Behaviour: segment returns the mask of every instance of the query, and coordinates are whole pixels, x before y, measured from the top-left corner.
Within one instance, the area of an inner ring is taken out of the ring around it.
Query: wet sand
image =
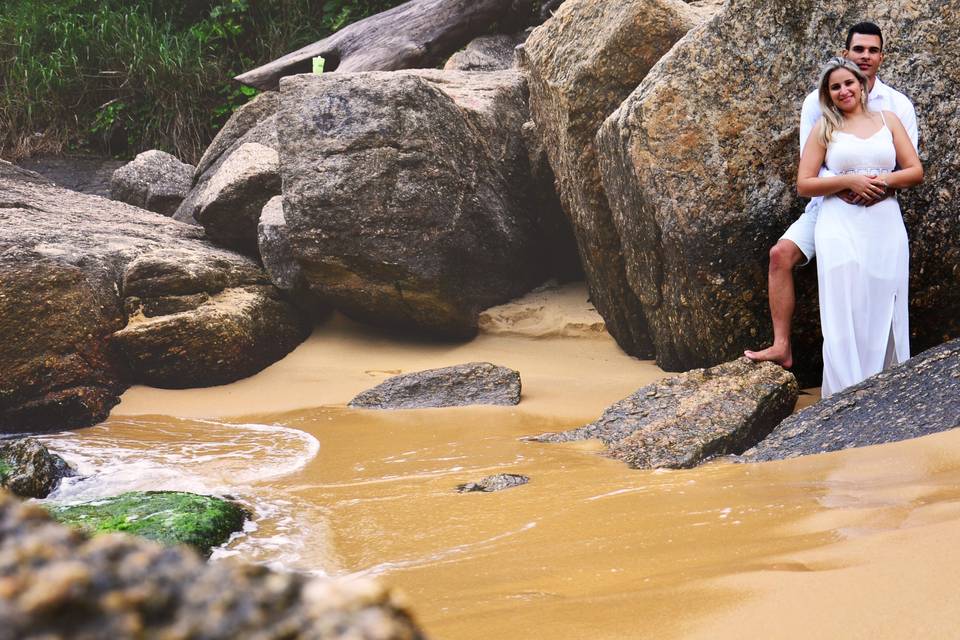
[[[642,472],[603,457],[592,443],[556,445],[520,441],[521,436],[576,426],[595,418],[606,406],[664,374],[652,364],[624,356],[609,337],[545,338],[485,334],[466,344],[440,344],[394,338],[337,317],[322,327],[289,357],[250,379],[218,388],[178,391],[133,388],[104,425],[49,438],[91,466],[116,464],[108,475],[120,487],[181,487],[232,492],[258,512],[257,526],[221,553],[331,575],[372,575],[403,590],[428,634],[436,638],[574,638],[705,637],[714,638],[953,637],[960,597],[951,589],[957,561],[953,548],[960,537],[960,433],[951,432],[909,442],[761,465],[712,464],[690,471]],[[343,406],[354,394],[395,373],[483,359],[519,369],[525,385],[521,405],[390,412],[352,410]],[[455,486],[499,471],[530,475],[531,484],[495,494],[456,494]]]

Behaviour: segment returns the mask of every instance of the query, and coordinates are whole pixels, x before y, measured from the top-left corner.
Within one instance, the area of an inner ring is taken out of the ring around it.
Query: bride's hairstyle
[[[831,74],[838,69],[844,69],[851,72],[861,84],[861,103],[865,111],[867,110],[868,91],[866,78],[857,65],[845,58],[839,57],[832,57],[821,69],[818,86],[819,99],[822,115],[821,124],[818,134],[818,140],[825,147],[829,144],[835,131],[842,128],[844,115],[832,101],[829,87]]]

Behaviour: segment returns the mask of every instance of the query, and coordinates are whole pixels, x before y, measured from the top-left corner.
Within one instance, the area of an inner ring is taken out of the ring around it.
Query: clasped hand
[[[886,198],[888,194],[888,187],[885,181],[877,175],[867,175],[853,174],[849,176],[851,184],[848,189],[840,192],[836,195],[849,204],[870,206]]]

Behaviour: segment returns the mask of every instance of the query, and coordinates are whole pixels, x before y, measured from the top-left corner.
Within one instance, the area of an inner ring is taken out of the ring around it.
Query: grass
[[[17,159],[37,153],[58,153],[69,149],[90,147],[126,157],[149,148],[160,148],[195,163],[217,130],[235,109],[256,93],[233,82],[232,76],[321,38],[355,20],[399,4],[402,0],[194,0],[190,2],[167,0],[1,0],[0,15],[0,158]]]

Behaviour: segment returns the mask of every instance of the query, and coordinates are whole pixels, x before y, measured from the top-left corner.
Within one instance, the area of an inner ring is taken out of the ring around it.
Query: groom
[[[747,358],[756,361],[773,361],[788,369],[793,363],[791,344],[791,325],[795,304],[793,268],[808,263],[814,256],[814,232],[823,197],[816,197],[811,199],[803,213],[771,249],[768,276],[768,293],[774,333],[773,346],[760,351],[744,351]],[[883,37],[879,26],[869,22],[862,22],[852,26],[848,31],[845,48],[842,55],[856,64],[868,80],[868,109],[875,112],[883,110],[894,112],[902,122],[915,148],[918,148],[918,131],[915,109],[909,98],[881,82],[876,76],[883,59]],[[800,146],[801,152],[814,126],[821,117],[818,92],[815,90],[806,97],[802,105],[800,131]],[[850,192],[837,194],[850,204],[874,204],[880,200],[867,202]],[[828,175],[826,168],[821,168],[821,176]]]

